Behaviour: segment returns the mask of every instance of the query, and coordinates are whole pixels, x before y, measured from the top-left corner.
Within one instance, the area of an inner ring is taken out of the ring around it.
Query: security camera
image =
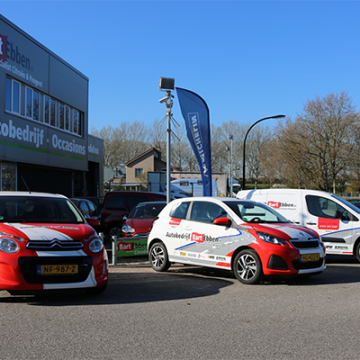
[[[159,100],[160,103],[164,103],[165,102],[170,98],[167,96]]]

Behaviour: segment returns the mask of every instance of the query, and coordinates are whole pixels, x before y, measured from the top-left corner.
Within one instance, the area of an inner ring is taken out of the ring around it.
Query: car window
[[[97,216],[98,214],[97,208],[96,207],[91,201],[87,201],[87,204],[90,210],[90,214],[91,218],[93,216]]]
[[[149,199],[148,196],[140,195],[141,196],[126,195],[126,209],[131,210],[138,204],[141,202],[145,202],[150,200]]]
[[[163,197],[160,197],[156,196],[154,197],[154,201],[164,201],[167,200]]]
[[[270,223],[290,223],[287,219],[277,212],[271,208],[263,204],[251,201],[224,201],[224,203],[230,207],[243,221],[247,222]]]
[[[192,209],[190,219],[194,221],[199,221],[203,222],[210,223],[215,219],[223,216],[226,217],[227,213],[222,207],[217,204],[209,202],[204,202],[198,201],[200,202],[194,201]]]
[[[190,204],[190,202],[183,202],[178,205],[172,208],[170,213],[170,217],[180,219],[185,219],[187,214],[188,209]]]
[[[89,209],[85,201],[80,201],[79,208],[82,213],[85,217],[85,215],[90,215],[89,213]]]
[[[115,195],[109,197],[106,204],[106,208],[109,209],[119,210],[127,208],[126,207],[126,199],[124,195]]]
[[[351,214],[344,208],[335,202],[329,199],[317,196],[309,195],[305,197],[309,213],[317,217],[323,218],[334,219],[339,218],[338,214],[340,213],[342,220],[351,220]]]

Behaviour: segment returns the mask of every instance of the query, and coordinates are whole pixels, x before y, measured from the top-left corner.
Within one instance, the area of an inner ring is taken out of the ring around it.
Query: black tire
[[[112,236],[116,236],[121,237],[121,232],[122,224],[114,224],[108,229],[107,234],[108,238],[111,242],[112,239]]]
[[[358,261],[360,262],[360,241],[359,241],[356,246],[355,253],[355,255]]]
[[[107,287],[107,283],[108,283],[107,281],[104,285],[95,287],[88,290],[88,293],[91,295],[99,295],[103,293]]]
[[[241,283],[246,284],[255,284],[260,282],[263,275],[261,262],[259,257],[255,251],[251,249],[246,249],[239,252],[234,259],[233,270],[235,276]]]
[[[168,259],[168,256],[167,251],[165,245],[161,242],[155,242],[151,247],[149,253],[149,260],[152,268],[156,271],[163,272],[167,270],[168,270],[171,265],[171,264]]]

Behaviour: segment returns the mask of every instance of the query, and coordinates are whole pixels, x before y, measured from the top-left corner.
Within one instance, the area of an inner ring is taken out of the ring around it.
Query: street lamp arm
[[[249,133],[252,128],[260,122],[261,122],[268,119],[274,119],[283,118],[286,116],[284,115],[275,115],[277,116],[272,116],[263,118],[257,121],[253,124],[250,127],[247,131],[244,139],[243,146],[243,177],[242,190],[245,190],[245,156],[246,140]]]

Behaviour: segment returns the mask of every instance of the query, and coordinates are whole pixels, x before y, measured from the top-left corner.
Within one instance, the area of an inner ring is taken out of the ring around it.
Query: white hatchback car
[[[166,271],[173,262],[211,267],[232,270],[239,281],[245,284],[258,283],[264,275],[311,275],[318,274],[325,270],[325,249],[324,245],[316,232],[305,227],[292,224],[276,211],[264,204],[251,201],[231,198],[195,197],[174,200],[163,209],[154,223],[148,238],[148,246],[149,258],[152,268],[157,271]]]

